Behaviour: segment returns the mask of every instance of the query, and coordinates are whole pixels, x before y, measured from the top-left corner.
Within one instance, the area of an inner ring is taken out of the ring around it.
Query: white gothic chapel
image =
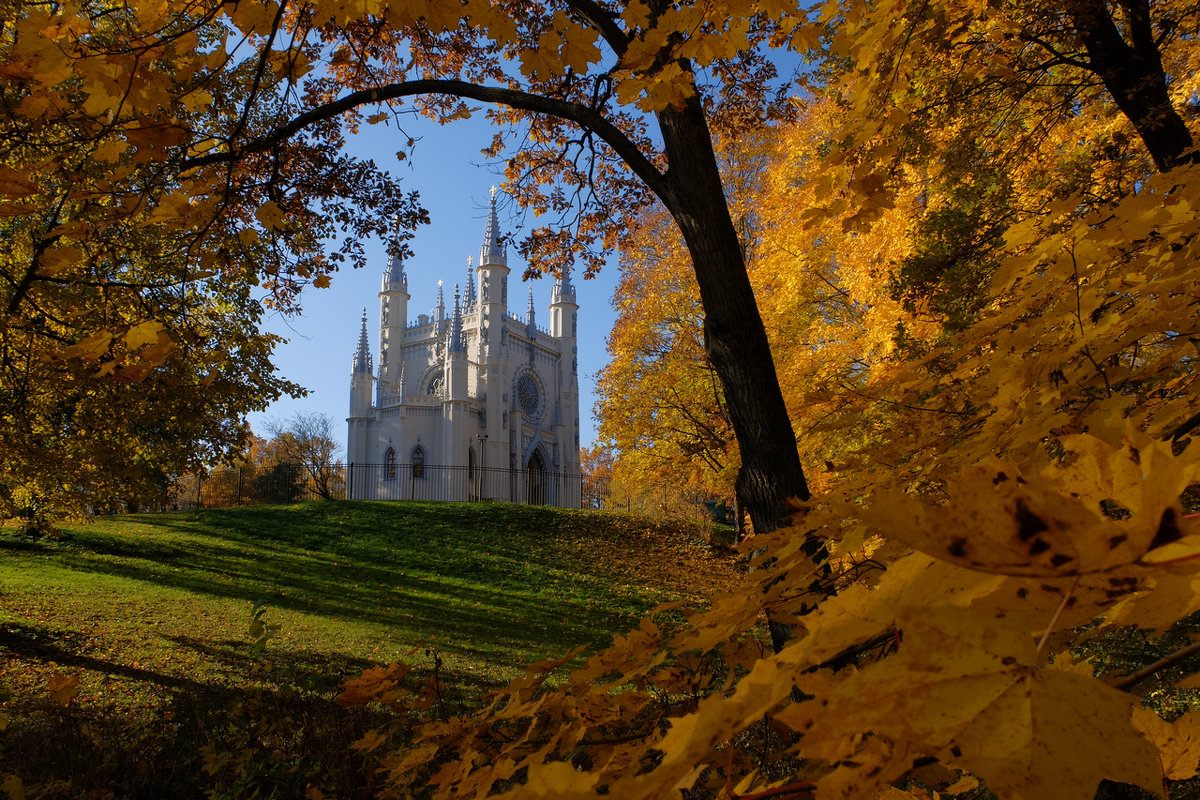
[[[374,372],[365,309],[351,377],[348,428],[348,496],[360,499],[495,500],[578,507],[581,499],[579,451],[579,397],[577,367],[577,302],[569,274],[564,273],[552,286],[549,330],[536,326],[532,290],[524,319],[509,312],[507,254],[499,233],[494,189],[477,266],[469,266],[465,291],[455,290],[453,307],[447,311],[440,282],[435,309],[409,322],[407,280],[401,258],[391,255],[381,282],[378,371]]]

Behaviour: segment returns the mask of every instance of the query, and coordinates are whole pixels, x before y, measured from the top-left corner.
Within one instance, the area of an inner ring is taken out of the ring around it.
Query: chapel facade
[[[440,282],[433,311],[410,320],[407,278],[401,257],[391,255],[381,281],[377,364],[370,347],[365,309],[351,375],[348,426],[348,496],[357,499],[422,499],[464,501],[506,501],[575,507],[581,505],[576,292],[566,272],[552,286],[548,328],[537,326],[531,288],[524,317],[509,312],[507,249],[500,237],[493,189],[478,263],[469,267],[464,291],[455,288],[452,308],[447,306]]]

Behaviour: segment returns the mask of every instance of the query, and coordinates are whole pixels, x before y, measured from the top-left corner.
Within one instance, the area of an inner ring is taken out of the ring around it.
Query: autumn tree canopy
[[[43,226],[22,232],[7,273],[9,328],[30,332],[27,319],[40,319],[38,293],[109,257],[118,260],[98,281],[104,289],[134,292],[151,287],[203,297],[262,284],[286,308],[304,282],[323,285],[337,261],[321,252],[321,241],[336,232],[379,233],[396,214],[408,228],[422,219],[413,197],[401,195],[377,169],[340,153],[345,131],[414,111],[447,123],[484,105],[499,129],[491,152],[506,159],[506,187],[522,207],[552,221],[529,230],[519,246],[535,270],[560,270],[579,258],[591,270],[622,238],[624,221],[656,197],[679,226],[696,272],[705,309],[705,347],[730,399],[730,418],[744,454],[739,486],[763,530],[778,524],[788,497],[808,495],[787,419],[712,149],[712,132],[757,126],[791,108],[767,52],[771,46],[811,44],[817,27],[802,24],[789,3],[723,3],[703,6],[575,0],[541,5],[475,0],[465,3],[396,3],[358,6],[261,2],[218,7],[184,3],[122,6],[14,4],[4,43],[11,98],[5,103],[15,146],[8,160],[11,213],[36,207],[47,212],[21,221]],[[155,350],[132,358],[104,346],[139,320],[92,317],[48,339],[84,349],[68,353],[91,380],[129,380],[136,372],[115,372],[125,361],[160,370]],[[180,264],[170,272],[126,281],[119,252],[97,250],[130,247],[117,228],[144,223],[152,247],[166,236]],[[238,407],[251,409],[285,387],[259,369],[238,369],[238,386],[254,386]],[[163,307],[153,343],[182,342],[187,331],[171,328],[185,312]],[[238,318],[248,330],[256,320],[252,298]],[[41,171],[57,176],[55,182],[16,180]],[[80,194],[89,186],[99,199],[86,204]],[[78,228],[61,227],[86,210]]]
[[[298,387],[275,375],[270,359],[277,338],[258,331],[265,303],[285,310],[297,307],[297,290],[306,283],[323,284],[343,253],[361,262],[352,240],[376,230],[390,214],[416,223],[421,212],[372,165],[341,154],[342,132],[337,125],[308,129],[268,155],[206,170],[184,168],[189,156],[217,147],[221,136],[254,136],[267,130],[288,89],[237,39],[221,9],[192,4],[112,8],[109,4],[6,4],[0,36],[0,240],[0,450],[0,515],[54,515],[159,493],[169,477],[222,458],[246,445],[243,415]],[[340,230],[356,234],[337,256],[326,255],[326,238]]]
[[[785,127],[761,195],[765,231],[750,269],[796,430],[813,465],[826,461],[819,493],[786,530],[750,540],[757,568],[739,589],[677,628],[650,619],[550,688],[540,683],[555,665],[539,665],[451,736],[420,738],[442,756],[486,751],[488,737],[503,738],[505,759],[439,771],[396,758],[396,786],[432,780],[447,796],[516,776],[512,797],[692,796],[831,798],[1068,797],[1182,796],[1194,790],[1198,764],[1194,631],[1200,546],[1195,489],[1200,477],[1195,360],[1200,318],[1194,268],[1200,231],[1194,146],[1196,7],[1145,3],[1030,5],[845,2],[823,9],[830,33],[823,82],[796,124]],[[792,641],[773,654],[755,627],[764,616],[794,624]],[[1150,657],[1118,669],[1100,651],[1120,641],[1144,641]],[[630,293],[636,330],[675,321]],[[1111,59],[1119,52],[1147,94],[1131,105]],[[1105,53],[1088,47],[1097,31],[1120,37]],[[805,536],[816,536],[828,551],[814,556],[798,546]],[[663,351],[653,366],[672,369],[678,354]]]

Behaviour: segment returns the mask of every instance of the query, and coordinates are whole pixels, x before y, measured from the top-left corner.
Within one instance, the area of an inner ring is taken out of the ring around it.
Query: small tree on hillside
[[[334,499],[334,490],[337,478],[334,468],[335,462],[340,446],[334,438],[334,420],[329,415],[317,412],[309,413],[298,412],[285,421],[273,420],[267,423],[266,430],[270,438],[268,448],[274,450],[278,461],[295,464],[310,478],[317,493],[322,499]]]

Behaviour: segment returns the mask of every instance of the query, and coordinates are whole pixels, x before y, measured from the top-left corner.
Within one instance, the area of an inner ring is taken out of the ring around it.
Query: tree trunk
[[[737,494],[749,512],[755,530],[762,533],[778,528],[788,514],[788,499],[808,500],[809,492],[797,452],[796,442],[777,377],[765,329],[748,278],[743,251],[730,217],[706,119],[697,96],[693,96],[683,109],[662,111],[658,116],[669,164],[666,204],[679,225],[693,262],[705,315],[704,328],[706,352],[721,381],[742,460],[736,483]]]
[[[1171,103],[1166,76],[1150,19],[1150,8],[1146,0],[1136,0],[1123,4],[1127,18],[1125,22],[1129,41],[1122,36],[1104,0],[1076,0],[1068,12],[1087,53],[1091,69],[1101,78],[1117,105],[1135,127],[1160,172],[1167,172],[1179,164],[1196,160],[1193,141],[1186,125]]]

